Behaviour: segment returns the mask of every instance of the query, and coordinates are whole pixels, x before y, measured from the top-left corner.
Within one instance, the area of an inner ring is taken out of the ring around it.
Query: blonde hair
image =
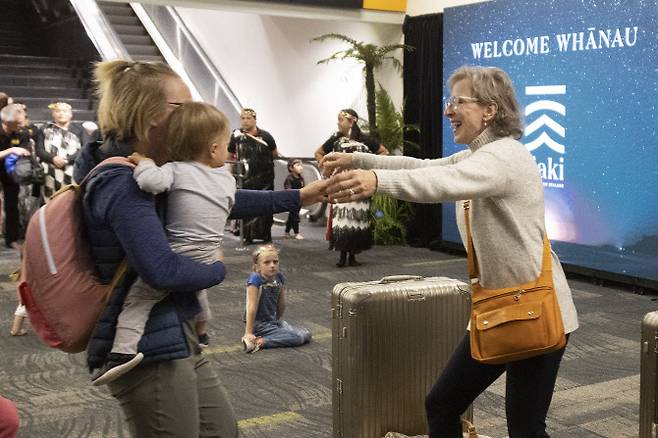
[[[496,67],[464,66],[452,73],[448,80],[448,85],[450,89],[458,82],[464,79],[470,80],[472,91],[472,97],[477,98],[482,105],[495,104],[497,108],[496,114],[491,123],[491,127],[496,135],[500,137],[511,136],[518,140],[523,134],[523,123],[519,105],[517,101],[513,84],[506,72]]]
[[[229,135],[229,122],[226,116],[214,106],[206,103],[198,102],[183,103],[170,114],[166,128],[166,142],[170,159],[178,161],[198,160],[219,135]]]
[[[166,96],[163,84],[164,77],[177,78],[179,77],[169,66],[161,62],[149,62],[117,60],[100,62],[96,64],[94,78],[97,88],[96,93],[100,100],[98,110],[98,121],[102,135],[106,137],[114,137],[121,141],[135,141],[139,144],[147,144],[151,122],[164,116],[167,108]]]
[[[256,248],[252,253],[253,269],[256,273],[257,270],[259,257],[263,254],[271,252],[279,256],[279,250],[271,244],[263,245]]]

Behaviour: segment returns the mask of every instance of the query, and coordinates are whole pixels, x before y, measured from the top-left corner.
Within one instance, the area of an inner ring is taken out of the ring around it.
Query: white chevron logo
[[[566,135],[566,129],[547,114],[543,114],[525,128],[524,133],[526,137],[544,128],[555,133],[564,139]],[[538,111],[550,111],[565,116],[566,114],[566,107],[561,103],[551,100],[544,99],[533,102],[527,105],[524,112],[526,117]],[[536,139],[525,144],[528,151],[532,151],[543,145],[547,146],[554,151],[560,154],[565,154],[565,145],[555,140],[544,130]],[[527,95],[562,95],[566,94],[566,85],[551,85],[549,86],[527,86],[525,90]]]
[[[531,134],[542,127],[542,126],[546,126],[557,133],[559,135],[564,138],[566,134],[566,129],[556,122],[551,118],[544,114],[537,119],[526,127],[524,131],[524,135],[527,136]]]
[[[559,103],[554,101],[544,100],[539,100],[541,101],[534,102],[526,106],[525,111],[525,115],[527,116],[537,111],[546,110],[556,112],[562,115],[566,115],[566,110],[565,106]]]
[[[544,144],[548,146],[551,149],[560,154],[565,154],[565,146],[555,141],[544,131],[538,138],[531,142],[525,144],[526,148],[531,152],[539,147]]]

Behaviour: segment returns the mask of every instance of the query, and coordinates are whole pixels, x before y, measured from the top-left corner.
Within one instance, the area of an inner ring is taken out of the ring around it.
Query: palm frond
[[[378,56],[382,56],[390,52],[395,50],[402,49],[409,52],[413,51],[415,48],[412,46],[404,44],[391,44],[393,45],[388,45],[382,46],[377,48],[377,54]]]
[[[342,34],[334,33],[328,33],[314,38],[310,40],[312,42],[317,41],[321,42],[327,40],[339,40],[347,43],[351,46],[347,49],[334,53],[328,57],[317,62],[317,64],[325,64],[334,60],[347,59],[353,59],[364,64],[364,76],[366,88],[367,110],[370,121],[369,127],[371,132],[377,132],[376,97],[376,91],[374,75],[374,70],[382,65],[384,61],[391,61],[394,67],[399,73],[402,68],[401,61],[387,54],[397,49],[412,50],[412,47],[404,44],[393,44],[380,47],[370,43],[361,42]]]
[[[332,54],[327,58],[317,61],[317,64],[325,64],[332,61],[337,60],[341,60],[349,58],[355,59],[359,61],[362,61],[360,57],[358,52],[352,49],[346,49],[348,50],[339,51]]]
[[[359,42],[345,35],[336,33],[329,33],[311,39],[310,42],[322,42],[329,39],[340,40],[348,43],[354,46],[358,46]]]
[[[387,56],[387,57],[380,58],[382,63],[385,59],[391,62],[393,66],[397,71],[401,73],[403,68],[403,66],[401,62],[396,58],[391,56]]]

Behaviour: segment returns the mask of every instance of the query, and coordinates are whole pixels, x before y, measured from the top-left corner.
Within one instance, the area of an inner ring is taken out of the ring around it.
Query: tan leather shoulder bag
[[[544,235],[542,266],[539,278],[523,284],[510,287],[491,289],[482,287],[479,282],[479,271],[472,238],[469,213],[471,201],[465,201],[464,205],[467,234],[467,256],[469,275],[473,292],[470,333],[470,346],[472,358],[480,362],[490,364],[500,364],[524,359],[558,350],[567,344],[560,310],[553,284],[550,242]]]

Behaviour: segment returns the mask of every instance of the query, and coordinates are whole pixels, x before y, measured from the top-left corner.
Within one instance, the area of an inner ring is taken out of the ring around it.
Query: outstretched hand
[[[322,172],[325,177],[329,177],[336,173],[352,168],[352,154],[348,153],[336,152],[332,152],[322,157],[322,158],[318,164]]]
[[[360,201],[371,197],[377,191],[377,177],[375,172],[367,170],[351,170],[349,171],[337,173],[328,180],[328,185],[326,188],[326,192],[329,197],[330,202],[337,203],[342,203]]]
[[[314,204],[320,202],[327,202],[326,189],[328,184],[328,180],[317,180],[309,183],[300,189],[300,201],[302,206],[306,206]]]

